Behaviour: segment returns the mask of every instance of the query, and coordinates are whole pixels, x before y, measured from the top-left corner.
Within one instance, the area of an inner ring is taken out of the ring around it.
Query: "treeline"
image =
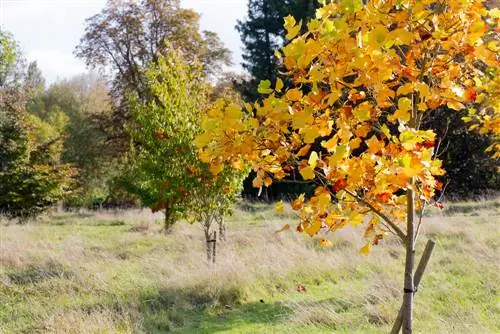
[[[199,13],[180,7],[179,0],[144,0],[138,3],[110,0],[102,11],[86,21],[86,30],[74,52],[95,72],[47,85],[36,63],[26,64],[13,35],[0,31],[0,211],[15,217],[30,217],[57,203],[70,207],[135,206],[144,205],[165,213],[165,229],[180,217],[209,222],[214,216],[194,217],[206,212],[199,208],[221,209],[217,217],[223,214],[243,185],[243,196],[268,200],[291,197],[313,189],[312,185],[293,182],[293,178],[260,190],[252,187],[252,174],[241,183],[246,173],[222,170],[214,178],[203,163],[198,161],[193,141],[204,125],[200,121],[211,103],[220,98],[236,105],[257,101],[260,80],[273,80],[285,69],[274,51],[286,42],[282,19],[289,14],[304,22],[313,17],[318,4],[316,0],[249,0],[247,17],[236,25],[244,44],[243,65],[249,75],[224,73],[222,69],[231,64],[229,52],[214,32],[199,30]],[[494,140],[489,136],[468,132],[461,119],[463,115],[452,110],[428,115],[425,126],[434,129],[439,135],[439,155],[448,173],[443,179],[448,197],[478,196],[497,192],[500,188],[496,161],[483,152]]]

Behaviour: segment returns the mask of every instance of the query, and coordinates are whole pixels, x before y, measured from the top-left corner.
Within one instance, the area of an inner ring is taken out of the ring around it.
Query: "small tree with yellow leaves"
[[[200,157],[217,171],[220,165],[228,162],[235,164],[248,163],[258,173],[253,186],[261,187],[297,171],[305,179],[317,183],[315,194],[308,201],[302,195],[292,203],[292,208],[301,214],[297,230],[311,236],[340,229],[349,224],[354,226],[363,225],[366,243],[360,250],[365,255],[389,233],[398,237],[406,249],[403,303],[401,315],[404,333],[412,333],[413,297],[432,247],[428,248],[421,265],[414,274],[414,252],[425,206],[436,204],[435,193],[442,186],[434,177],[445,174],[436,155],[436,137],[434,131],[421,128],[422,120],[429,114],[445,108],[460,110],[469,107],[469,120],[476,127],[498,134],[500,130],[498,95],[498,9],[488,11],[481,0],[341,0],[329,2],[323,0],[323,6],[316,11],[316,18],[307,23],[307,32],[299,36],[302,24],[290,16],[285,18],[288,43],[277,54],[286,68],[285,78],[293,83],[293,87],[284,91],[283,79],[278,78],[274,84],[262,80],[258,91],[265,97],[260,101],[243,109],[221,104],[207,112],[205,132],[196,140],[202,151]],[[398,333],[402,322],[397,321],[392,332]],[[498,156],[498,145],[491,148]]]

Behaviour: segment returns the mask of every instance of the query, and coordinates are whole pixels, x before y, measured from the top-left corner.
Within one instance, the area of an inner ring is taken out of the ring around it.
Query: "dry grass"
[[[366,258],[357,251],[363,244],[360,230],[350,228],[329,237],[335,245],[330,249],[320,249],[316,240],[291,232],[276,234],[275,230],[292,219],[290,215],[279,217],[273,215],[271,208],[262,205],[239,211],[228,224],[228,241],[219,245],[217,264],[214,268],[206,266],[202,232],[196,225],[179,224],[169,236],[159,234],[161,218],[142,211],[60,214],[48,217],[41,224],[0,226],[0,299],[5,302],[0,306],[0,333],[156,333],[167,332],[198,333],[230,332],[237,333],[258,333],[387,332],[399,307],[402,278],[403,251],[397,241],[389,239]],[[488,205],[471,204],[477,208],[437,213],[427,219],[419,250],[428,236],[435,239],[438,245],[417,298],[416,323],[417,333],[494,333],[500,330],[500,323],[495,317],[500,310],[498,302],[499,264],[497,259],[499,210],[496,201]]]

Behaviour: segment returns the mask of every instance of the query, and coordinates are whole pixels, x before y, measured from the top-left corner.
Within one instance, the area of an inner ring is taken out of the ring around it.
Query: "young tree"
[[[208,244],[212,237],[211,229],[215,220],[221,227],[223,215],[228,213],[243,173],[234,171],[228,168],[219,170],[209,170],[209,166],[199,162],[193,140],[202,130],[201,118],[208,103],[209,87],[208,83],[201,74],[202,66],[193,66],[183,61],[183,53],[174,51],[159,59],[157,65],[149,67],[145,74],[149,88],[148,94],[155,97],[149,102],[140,102],[137,98],[132,104],[132,119],[128,126],[133,142],[128,159],[129,165],[122,181],[127,190],[140,197],[144,204],[154,211],[163,211],[165,215],[164,229],[167,233],[178,219],[188,217],[202,224]],[[214,177],[210,171],[219,174]]]
[[[307,23],[307,33],[300,34],[302,26],[291,16],[285,18],[285,25],[290,41],[279,53],[287,70],[286,78],[294,83],[294,88],[284,89],[283,79],[278,77],[272,88],[269,81],[260,82],[259,92],[266,96],[261,102],[246,106],[244,111],[220,105],[209,111],[206,122],[213,124],[196,142],[203,150],[201,158],[216,170],[225,162],[250,163],[257,176],[254,180],[254,187],[267,186],[297,170],[304,180],[311,180],[318,184],[314,194],[307,202],[302,195],[292,203],[292,208],[299,212],[301,217],[297,230],[311,236],[340,229],[349,224],[355,226],[363,225],[366,243],[361,249],[362,254],[368,254],[372,245],[376,245],[390,233],[398,236],[406,250],[403,303],[403,333],[411,333],[415,283],[420,280],[422,267],[414,277],[414,254],[425,205],[436,204],[433,198],[442,185],[434,178],[444,173],[440,161],[435,155],[436,138],[433,130],[421,130],[421,124],[428,114],[439,111],[442,105],[457,111],[469,106],[470,118],[485,131],[500,132],[498,102],[498,44],[493,27],[498,27],[499,10],[488,11],[480,0],[453,1],[449,0],[340,0],[326,4],[316,12],[316,18]],[[474,108],[481,103],[485,104],[479,109]]]

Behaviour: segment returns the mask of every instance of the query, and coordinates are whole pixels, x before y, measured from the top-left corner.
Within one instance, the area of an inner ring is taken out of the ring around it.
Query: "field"
[[[352,228],[328,236],[335,246],[328,249],[319,248],[317,240],[292,232],[273,233],[282,225],[297,220],[290,213],[278,217],[268,205],[239,205],[234,216],[228,219],[227,242],[218,245],[219,252],[216,267],[210,268],[206,263],[202,231],[196,225],[178,224],[171,235],[159,234],[161,217],[138,211],[89,213],[64,213],[49,215],[38,224],[16,225],[3,221],[0,227],[0,333],[333,333],[388,333],[401,302],[404,252],[394,238],[388,238],[367,257],[360,254],[362,231]],[[449,204],[445,210],[433,212],[425,221],[424,233],[419,240],[418,257],[428,237],[434,239],[437,245],[416,298],[415,328],[417,333],[500,333],[499,263],[498,259],[500,208],[498,200]]]

